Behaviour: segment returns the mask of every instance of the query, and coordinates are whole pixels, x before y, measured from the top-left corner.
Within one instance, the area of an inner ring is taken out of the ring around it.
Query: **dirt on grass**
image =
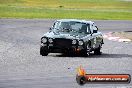
[[[114,32],[112,35],[125,39],[130,39],[132,42],[132,31],[125,31],[123,32]]]

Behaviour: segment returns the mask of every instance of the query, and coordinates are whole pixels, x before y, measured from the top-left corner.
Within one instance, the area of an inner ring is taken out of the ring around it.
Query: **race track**
[[[97,55],[92,55],[88,57],[72,57],[64,56],[60,54],[50,54],[46,57],[42,57],[39,53],[40,45],[40,39],[43,34],[47,32],[49,28],[53,24],[54,20],[46,19],[41,19],[43,20],[37,19],[0,19],[0,88],[81,88],[79,87],[81,86],[76,83],[75,79],[77,68],[81,65],[86,69],[87,73],[91,74],[93,73],[108,74],[112,73],[113,74],[128,74],[132,75],[132,42],[127,43],[123,42],[110,41],[110,40],[105,39],[104,42],[105,43],[102,50],[103,54],[99,56]],[[95,20],[94,22],[96,23],[99,28],[104,33],[116,31],[132,31],[132,21],[117,21]],[[87,84],[82,87],[84,88],[132,88],[132,83],[128,84]]]

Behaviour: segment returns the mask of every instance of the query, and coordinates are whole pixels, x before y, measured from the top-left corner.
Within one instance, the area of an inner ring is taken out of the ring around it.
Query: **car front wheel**
[[[90,51],[91,49],[90,44],[87,44],[85,49],[83,53],[81,53],[85,56],[89,56],[90,55]]]
[[[43,46],[40,46],[40,55],[45,56],[49,55],[48,54],[48,53],[44,48]]]

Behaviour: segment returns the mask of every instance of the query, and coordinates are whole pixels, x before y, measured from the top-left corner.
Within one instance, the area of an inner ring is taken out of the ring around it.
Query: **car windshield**
[[[90,33],[90,28],[89,24],[84,23],[80,22],[73,21],[63,22],[58,21],[56,22],[55,22],[53,26],[53,30],[57,32],[70,32],[83,33]]]

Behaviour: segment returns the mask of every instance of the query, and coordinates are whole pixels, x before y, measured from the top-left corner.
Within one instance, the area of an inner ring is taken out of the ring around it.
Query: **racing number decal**
[[[96,38],[94,38],[94,44],[96,44]]]

